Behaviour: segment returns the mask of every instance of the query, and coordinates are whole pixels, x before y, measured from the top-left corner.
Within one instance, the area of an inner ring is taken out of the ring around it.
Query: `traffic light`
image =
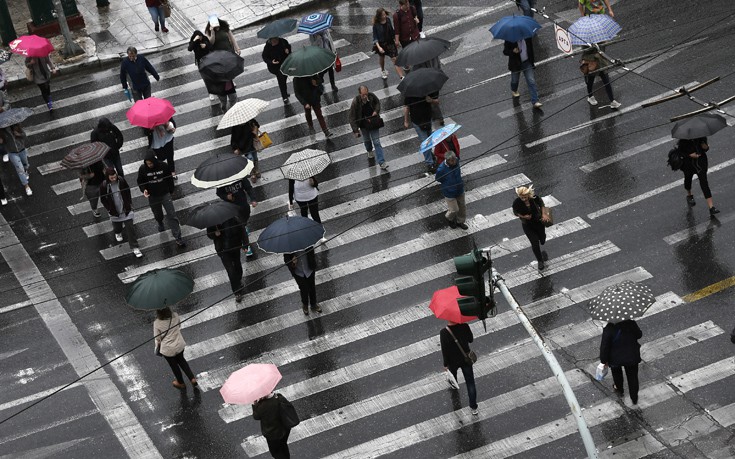
[[[471,316],[476,316],[483,321],[489,316],[494,316],[495,303],[492,290],[486,295],[485,273],[491,269],[491,259],[483,257],[481,253],[475,246],[470,254],[454,257],[455,269],[460,276],[456,277],[455,282],[459,292],[464,297],[457,300],[462,315]]]

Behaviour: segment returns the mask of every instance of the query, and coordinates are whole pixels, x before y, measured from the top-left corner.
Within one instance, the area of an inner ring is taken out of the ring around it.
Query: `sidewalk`
[[[135,46],[140,53],[147,54],[186,44],[195,29],[204,29],[208,15],[215,13],[228,22],[234,31],[304,5],[316,2],[313,0],[169,0],[172,7],[172,16],[166,19],[167,34],[154,31],[154,25],[143,0],[110,0],[110,6],[98,8],[95,0],[76,0],[78,9],[85,21],[86,28],[72,32],[76,41],[85,51],[85,55],[65,60],[57,51],[51,57],[63,71],[115,61],[124,55],[129,46]],[[31,20],[25,1],[12,2],[11,13],[18,36],[27,34],[26,22]],[[11,60],[1,65],[9,82],[20,81],[25,82],[24,58],[15,54]],[[64,47],[64,38],[60,35],[52,39],[57,50]]]

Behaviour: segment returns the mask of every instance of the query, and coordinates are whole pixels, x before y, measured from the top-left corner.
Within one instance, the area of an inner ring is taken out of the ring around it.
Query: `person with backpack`
[[[473,342],[473,335],[468,323],[463,323],[459,324],[448,320],[448,326],[444,328],[440,331],[440,343],[443,360],[443,365],[445,370],[450,372],[456,381],[457,375],[457,371],[461,368],[467,388],[469,400],[469,406],[473,415],[479,415],[478,409],[476,388],[473,369],[473,363],[469,358],[470,350],[469,343]]]
[[[684,187],[687,193],[686,199],[689,206],[693,207],[696,203],[691,191],[693,176],[696,174],[709,209],[710,217],[714,218],[715,215],[720,212],[714,205],[711,191],[709,186],[707,177],[708,161],[706,153],[709,149],[706,137],[694,139],[680,139],[677,144],[677,148],[683,157],[681,164],[681,169],[684,174]]]
[[[289,401],[281,394],[271,392],[270,394],[255,401],[252,407],[253,419],[260,421],[262,435],[266,440],[270,454],[275,459],[290,459],[290,452],[287,444],[291,429],[284,421],[281,411],[281,404],[285,403],[290,405]]]
[[[584,75],[587,90],[588,102],[591,106],[597,106],[598,102],[594,96],[593,90],[595,77],[599,75],[604,85],[605,90],[609,100],[611,109],[617,109],[623,104],[615,100],[611,83],[608,74],[604,69],[610,65],[609,61],[603,57],[599,51],[594,47],[588,47],[583,51],[582,58],[582,64],[581,68]]]
[[[592,14],[607,14],[611,17],[614,17],[614,13],[609,1],[610,0],[579,0],[578,6],[581,16]],[[521,4],[522,2],[525,0],[521,0]]]
[[[394,40],[396,47],[400,46],[405,47],[420,38],[420,33],[418,28],[419,20],[417,16],[417,12],[415,7],[410,5],[408,0],[399,0],[399,9],[393,14],[393,23],[395,32],[395,36]]]
[[[617,323],[609,322],[603,329],[600,347],[600,360],[602,364],[610,368],[614,381],[613,389],[621,398],[624,394],[623,377],[623,367],[627,378],[630,398],[634,405],[638,403],[639,382],[638,377],[638,365],[641,361],[640,352],[640,345],[638,341],[642,336],[642,332],[634,320],[625,320]]]

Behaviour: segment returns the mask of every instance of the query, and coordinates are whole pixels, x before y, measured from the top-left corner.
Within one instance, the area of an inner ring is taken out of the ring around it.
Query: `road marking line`
[[[697,291],[687,295],[683,297],[685,301],[689,302],[693,302],[735,286],[735,276],[732,276],[721,281],[717,282]]]
[[[729,427],[735,424],[735,403],[732,403],[725,406],[715,409],[709,411],[710,416],[711,416],[720,424],[724,427]]]
[[[634,156],[638,154],[672,141],[671,136],[665,136],[627,150],[612,155],[597,161],[579,167],[579,169],[586,173],[589,173],[595,171],[612,164]],[[664,155],[662,155],[661,157],[663,162]]]
[[[716,219],[708,219],[696,225],[692,226],[668,236],[664,237],[663,239],[668,245],[673,245],[693,237],[703,237],[708,233],[716,230],[720,227],[722,223],[729,223],[735,220],[735,213],[731,213]]]
[[[598,458],[603,459],[616,459],[620,458],[633,459],[640,459],[650,455],[655,454],[667,448],[648,432],[638,431],[639,437],[633,440],[610,447],[604,448],[601,444]],[[625,437],[630,438],[631,434]]]
[[[21,433],[8,437],[0,438],[0,445],[18,440],[19,439],[27,437],[76,421],[99,413],[99,411],[92,409],[48,424],[44,426],[30,430],[24,431]],[[11,457],[17,457],[16,455]]]
[[[18,303],[0,308],[0,314],[6,313],[32,305],[32,303],[30,300],[26,300]]]
[[[47,396],[57,391],[63,387],[65,387],[62,385],[27,396],[14,400],[1,404],[0,405],[0,412],[18,406],[38,400]],[[64,390],[81,387],[78,383],[68,387]]]

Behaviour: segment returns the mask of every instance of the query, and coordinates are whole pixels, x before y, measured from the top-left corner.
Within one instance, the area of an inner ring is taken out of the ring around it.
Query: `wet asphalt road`
[[[732,6],[721,0],[705,6],[682,2],[661,12],[653,1],[613,3],[624,40],[608,48],[608,53],[629,63],[632,73],[615,72],[613,86],[621,110],[603,107],[607,99],[600,88],[597,109],[587,104],[576,58],[560,58],[547,20],[536,42],[536,77],[544,110],[532,110],[524,81],[520,100],[511,99],[506,59],[486,28],[516,7],[470,1],[426,6],[426,32],[453,41],[442,67],[450,77],[441,100],[445,117],[461,124],[470,231],[449,230],[443,221],[440,191],[424,178],[412,132],[402,129],[396,73],[381,81],[367,32],[375,2],[338,4],[333,38],[342,40],[343,71],[338,74],[339,92],[323,96],[329,126],[339,134],[327,142],[320,133],[310,138],[295,96],[284,106],[274,88],[266,71],[257,69],[236,79],[240,96],[272,100],[269,110],[258,117],[276,144],[261,155],[261,167],[269,172],[255,192],[261,204],[250,219],[250,230],[260,230],[286,213],[287,182],[277,179],[279,165],[295,150],[313,145],[333,153],[333,164],[320,177],[320,202],[328,237],[341,235],[317,253],[321,317],[303,318],[293,280],[284,268],[265,275],[280,259],[261,252],[244,263],[249,294],[237,310],[220,264],[203,232],[184,226],[188,248],[180,250],[150,217],[136,219],[145,257],[139,260],[117,247],[105,217],[95,220],[73,186],[74,172],[52,170],[72,145],[85,141],[99,115],[123,123],[126,109],[115,68],[61,77],[52,84],[56,110],[48,115],[35,88],[13,89],[14,106],[37,107],[28,122],[34,196],[26,199],[7,163],[2,166],[3,183],[13,199],[1,212],[73,325],[52,333],[46,325],[55,319],[26,304],[40,278],[24,288],[10,268],[7,249],[0,260],[2,372],[1,420],[80,374],[71,361],[83,354],[79,336],[100,363],[134,350],[88,378],[121,395],[129,412],[96,406],[87,386],[70,388],[0,425],[1,454],[34,457],[120,457],[131,453],[130,445],[152,445],[142,456],[215,458],[266,455],[258,426],[245,411],[224,406],[217,390],[229,372],[254,361],[277,363],[284,377],[279,386],[293,401],[304,422],[290,434],[293,457],[448,457],[467,452],[469,457],[582,457],[585,451],[567,415],[569,411],[544,362],[501,299],[499,316],[488,322],[489,333],[476,333],[475,348],[481,356],[476,372],[481,418],[470,416],[464,386],[457,395],[443,388],[437,334],[442,325],[426,311],[432,291],[452,285],[452,267],[444,262],[477,246],[495,246],[494,262],[551,346],[572,381],[599,450],[638,458],[645,442],[652,457],[732,457],[733,363],[731,289],[688,302],[688,295],[733,276],[733,140],[731,127],[710,138],[710,185],[721,214],[711,221],[696,181],[694,209],[686,206],[681,174],[666,167],[671,117],[699,107],[683,98],[641,110],[639,104],[683,85],[720,76],[722,80],[694,94],[703,101],[718,101],[732,95]],[[597,362],[600,324],[589,320],[586,303],[604,283],[630,278],[646,282],[661,301],[643,320],[642,411],[632,411],[612,394],[611,381],[593,382],[589,372]],[[123,301],[130,282],[148,268],[175,265],[197,279],[196,291],[176,308],[185,317],[226,299],[191,320],[183,332],[188,344],[187,356],[203,387],[201,392],[176,392],[168,366],[151,351],[151,314],[132,310]],[[228,133],[214,130],[219,109],[210,103],[185,49],[149,58],[164,78],[152,88],[177,106],[177,172],[191,171],[210,154],[227,151]],[[545,247],[551,261],[541,276],[518,223],[508,213],[516,186],[530,182],[555,208],[555,226]],[[347,106],[362,82],[381,97],[386,124],[382,136],[391,172],[381,173],[347,128]],[[180,221],[185,222],[195,199],[216,199],[181,179],[174,196]],[[137,127],[124,130],[123,163],[138,164],[144,152]],[[100,409],[140,427],[143,437],[120,439]],[[259,64],[260,42],[246,31],[239,46],[253,49],[245,65]],[[546,7],[561,22],[577,18],[567,3],[557,2]],[[144,198],[137,196],[134,208],[146,209]],[[284,127],[282,119],[297,115],[297,120]],[[61,346],[54,335],[70,339]]]

